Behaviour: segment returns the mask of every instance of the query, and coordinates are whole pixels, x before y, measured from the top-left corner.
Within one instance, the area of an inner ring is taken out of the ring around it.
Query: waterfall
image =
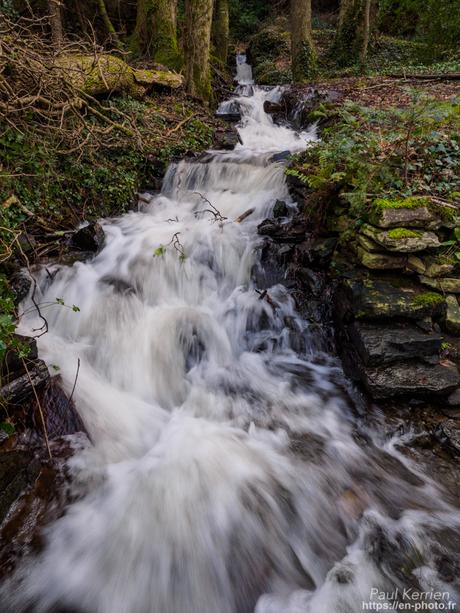
[[[239,128],[242,144],[230,153],[210,152],[204,159],[173,164],[166,174],[163,190],[142,211],[103,221],[105,248],[91,260],[70,266],[56,265],[37,273],[36,302],[76,305],[79,311],[56,304],[45,311],[50,331],[38,340],[40,355],[51,368],[58,368],[66,391],[71,392],[79,359],[81,364],[73,398],[92,442],[70,462],[77,496],[63,517],[49,527],[43,552],[25,562],[0,593],[4,611],[45,613],[64,610],[98,613],[357,613],[370,598],[371,589],[407,587],[391,562],[382,562],[379,546],[387,551],[412,551],[414,584],[446,590],[433,565],[432,543],[437,532],[458,529],[459,515],[444,499],[437,485],[398,450],[398,436],[389,440],[369,430],[357,437],[356,418],[342,389],[347,383],[336,360],[308,349],[309,327],[297,312],[289,291],[282,284],[268,288],[269,302],[258,290],[254,273],[260,266],[261,240],[256,231],[279,198],[294,207],[286,187],[283,162],[273,162],[273,152],[303,150],[316,139],[314,130],[299,133],[274,123],[263,111],[264,101],[279,98],[280,90],[254,87],[252,96],[235,97],[243,115]],[[23,306],[22,334],[42,325],[28,298]],[[294,351],[289,320],[306,340],[306,352]],[[240,56],[237,75],[242,84],[252,82],[250,68]],[[241,224],[236,220],[251,208],[253,212]]]

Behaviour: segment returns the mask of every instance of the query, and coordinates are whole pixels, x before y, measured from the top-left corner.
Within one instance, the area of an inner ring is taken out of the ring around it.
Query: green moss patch
[[[434,306],[440,304],[444,302],[443,296],[435,292],[427,292],[416,295],[413,300],[414,306]]]
[[[430,207],[430,199],[427,197],[414,196],[401,199],[378,199],[374,201],[373,206],[378,209],[414,209],[422,207]]]
[[[420,238],[423,234],[423,232],[409,229],[405,228],[393,228],[395,229],[389,230],[387,234],[389,238],[395,239],[414,238]]]

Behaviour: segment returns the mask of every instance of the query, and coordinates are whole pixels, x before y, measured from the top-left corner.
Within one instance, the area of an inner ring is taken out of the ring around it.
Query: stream
[[[396,602],[413,606],[404,610],[454,610],[459,588],[441,565],[458,555],[460,513],[444,494],[436,479],[400,451],[411,433],[389,436],[360,422],[344,390],[348,386],[338,361],[312,343],[308,323],[298,315],[294,301],[285,285],[259,286],[264,274],[258,225],[272,213],[276,200],[283,200],[294,211],[285,180],[285,163],[275,153],[301,151],[317,139],[314,127],[301,133],[275,123],[263,110],[265,100],[278,101],[281,89],[253,86],[249,67],[241,57],[238,66],[239,87],[234,99],[242,114],[239,132],[242,143],[230,152],[213,152],[169,166],[162,191],[139,211],[102,222],[106,238],[103,250],[89,261],[68,266],[57,265],[38,271],[35,301],[45,305],[49,331],[39,339],[39,352],[52,372],[60,372],[65,392],[72,395],[91,442],[71,459],[73,502],[62,517],[48,528],[44,552],[25,562],[0,590],[3,612],[129,613],[359,613],[371,602],[393,606]],[[25,301],[20,333],[29,333],[43,325],[29,298]],[[438,608],[414,609],[422,591],[424,602]],[[304,340],[301,353],[292,332]]]

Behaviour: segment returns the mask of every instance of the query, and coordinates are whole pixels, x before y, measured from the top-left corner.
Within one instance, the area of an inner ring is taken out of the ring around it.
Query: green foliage
[[[230,20],[231,35],[233,40],[246,40],[258,30],[261,22],[270,14],[270,3],[263,0],[229,0]]]
[[[15,432],[16,430],[14,424],[8,421],[4,421],[0,423],[0,430],[5,433],[8,437],[12,436]]]
[[[331,114],[334,123],[323,131],[321,141],[296,158],[287,173],[295,176],[305,184],[315,189],[329,183],[334,183],[343,188],[343,196],[350,206],[349,214],[357,219],[366,217],[371,203],[378,207],[415,207],[426,203],[425,195],[437,195],[445,198],[460,188],[460,139],[459,135],[460,119],[458,102],[439,102],[414,96],[413,103],[409,108],[378,109],[362,107],[348,101]],[[436,213],[441,216],[450,217],[455,210],[437,206]],[[383,196],[380,200],[374,198],[376,194]]]
[[[29,346],[22,342],[15,336],[16,320],[16,313],[13,294],[8,284],[6,276],[0,273],[0,363],[5,356],[7,352],[11,350],[17,353],[19,357],[27,357],[30,350]]]
[[[379,7],[379,26],[382,30],[395,35],[414,35],[426,44],[425,49],[425,55],[435,57],[442,55],[446,49],[458,50],[460,37],[460,14],[458,0],[381,0]]]

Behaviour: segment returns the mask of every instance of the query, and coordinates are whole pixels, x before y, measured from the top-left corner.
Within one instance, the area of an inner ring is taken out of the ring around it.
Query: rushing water
[[[73,459],[74,483],[79,498],[49,530],[44,552],[26,564],[3,589],[3,604],[6,611],[117,613],[358,613],[374,587],[388,592],[397,587],[447,591],[444,601],[458,596],[436,571],[436,543],[440,532],[453,534],[460,522],[460,515],[445,502],[437,485],[397,452],[397,439],[385,440],[368,431],[365,442],[356,435],[356,422],[342,391],[344,380],[338,364],[308,347],[308,324],[299,317],[288,291],[281,285],[269,288],[270,301],[262,299],[254,280],[261,256],[257,225],[269,215],[277,198],[290,202],[281,162],[272,162],[273,152],[303,150],[315,137],[314,131],[298,134],[286,127],[276,126],[263,111],[264,100],[277,98],[279,91],[254,88],[236,101],[244,116],[239,128],[242,144],[230,153],[210,152],[204,159],[171,165],[162,190],[143,211],[103,222],[107,242],[101,253],[87,262],[40,271],[36,300],[46,305],[60,298],[80,311],[58,305],[45,308],[50,331],[39,339],[40,353],[52,369],[57,367],[70,394],[81,361],[74,399],[93,444]],[[290,320],[307,342],[305,355],[292,350]],[[33,309],[22,320],[22,331],[41,327]],[[238,68],[246,85],[251,85],[249,67],[242,61]],[[251,208],[255,211],[241,223],[235,220]]]

